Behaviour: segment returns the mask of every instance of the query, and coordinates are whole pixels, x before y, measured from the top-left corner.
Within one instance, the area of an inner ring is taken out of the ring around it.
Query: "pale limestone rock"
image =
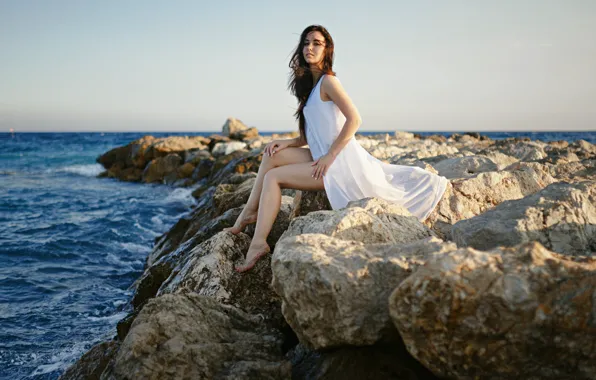
[[[288,379],[291,375],[291,365],[283,358],[282,351],[283,336],[280,332],[269,327],[258,317],[245,313],[234,307],[219,304],[216,300],[195,294],[166,295],[150,300],[135,319],[114,360],[102,375],[101,380],[124,379],[168,380],[201,379],[244,379],[248,378],[269,379]]]
[[[451,230],[453,239],[459,246],[469,246],[479,249],[488,249],[500,246],[510,246],[529,241],[538,241],[550,250],[569,255],[591,255],[596,253],[596,181],[570,184],[564,183],[555,183],[534,194],[521,199],[502,203],[484,214],[456,223]]]
[[[272,257],[273,287],[282,300],[282,313],[303,344],[315,349],[331,348],[346,345],[370,345],[380,341],[399,341],[389,319],[387,300],[389,293],[419,265],[423,263],[429,255],[457,248],[451,243],[444,243],[434,237],[404,245],[388,244],[374,244],[366,245],[360,242],[340,240],[321,234],[303,234],[280,239]]]
[[[504,201],[509,200],[520,199],[538,191],[555,181],[550,174],[542,170],[537,171],[530,167],[522,167],[518,170],[480,173],[474,178],[454,180],[448,185],[444,195],[425,223],[442,237],[449,238],[452,225],[461,220],[468,219],[487,211]]]
[[[226,137],[228,137],[233,134],[235,134],[242,131],[248,130],[248,127],[238,119],[231,117],[227,119],[222,128],[222,135]]]
[[[439,175],[443,176],[449,179],[464,178],[470,178],[482,172],[486,172],[497,171],[498,169],[497,165],[487,157],[481,156],[470,156],[458,158],[452,158],[440,161],[431,165],[438,171]]]
[[[385,242],[400,243],[410,242],[433,235],[432,231],[422,224],[403,207],[377,198],[366,198],[361,200],[351,202],[343,209],[332,211],[320,211],[312,212],[307,215],[292,220],[289,227],[280,239],[307,233],[320,233],[343,240],[353,240],[368,244]]]
[[[210,153],[215,157],[219,157],[227,155],[239,150],[247,148],[247,143],[240,141],[233,141],[231,142],[220,142],[215,145]]]
[[[399,285],[391,295],[389,301],[390,314],[410,353],[439,377],[459,379],[593,379],[596,372],[596,353],[594,349],[596,310],[594,306],[596,283],[596,260],[588,259],[581,263],[574,262],[547,250],[540,243],[532,242],[509,248],[501,248],[486,252],[465,248],[435,256]]]

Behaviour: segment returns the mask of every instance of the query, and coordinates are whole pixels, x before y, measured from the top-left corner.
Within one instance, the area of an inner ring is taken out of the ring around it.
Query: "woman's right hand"
[[[264,149],[263,153],[270,156],[288,147],[289,147],[292,142],[292,140],[273,140],[273,141],[267,144]]]

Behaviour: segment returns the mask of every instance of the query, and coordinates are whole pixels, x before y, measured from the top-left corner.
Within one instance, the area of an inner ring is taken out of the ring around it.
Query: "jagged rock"
[[[486,157],[496,164],[498,170],[502,170],[511,165],[519,161],[519,159],[515,157],[507,155],[501,152],[497,151],[488,151],[486,150],[481,152],[481,155]]]
[[[309,379],[376,380],[386,379],[439,380],[433,374],[410,355],[402,344],[380,345],[357,347],[345,347],[333,350],[317,351],[310,350],[300,343],[285,355],[292,363],[292,379]]]
[[[262,258],[251,271],[249,276],[242,276],[235,272],[234,266],[243,263],[245,255],[250,245],[250,239],[247,235],[242,233],[235,235],[225,232],[220,232],[189,250],[179,262],[169,277],[162,285],[158,292],[157,296],[170,293],[195,293],[210,297],[222,303],[231,304],[247,312],[262,314],[265,319],[278,326],[282,323],[283,319],[280,313],[280,306],[279,299],[270,288],[271,276],[271,270],[268,258]]]
[[[258,132],[257,128],[253,127],[252,127],[245,130],[238,131],[230,134],[230,138],[236,140],[243,141],[251,139],[258,137]]]
[[[456,249],[453,243],[444,244],[434,237],[405,245],[387,244],[374,244],[366,245],[360,242],[340,240],[321,234],[302,234],[281,239],[276,246],[271,263],[273,274],[272,287],[282,299],[282,312],[286,320],[303,344],[315,349],[331,348],[347,345],[369,345],[382,341],[400,341],[389,318],[387,300],[390,292],[418,266],[423,263],[427,255],[447,249]]]
[[[203,149],[194,149],[185,152],[184,161],[184,163],[191,163],[195,166],[199,164],[202,160],[212,158],[211,154],[209,150]]]
[[[542,170],[537,171],[530,167],[522,167],[518,170],[480,173],[474,178],[454,180],[447,187],[442,199],[425,222],[429,226],[443,238],[449,238],[452,225],[461,220],[467,219],[483,213],[493,208],[497,205],[506,200],[520,199],[527,195],[535,193],[555,181],[550,174]]]
[[[288,379],[291,375],[290,363],[284,360],[281,350],[283,337],[280,332],[263,324],[260,318],[243,312],[234,307],[220,304],[213,299],[195,294],[173,294],[159,297],[151,300],[147,303],[133,323],[129,332],[109,367],[105,370],[102,376],[103,380],[136,378],[149,380],[186,379],[234,379],[247,378],[270,379]]]
[[[65,371],[59,378],[59,380],[99,380],[102,373],[119,348],[120,343],[116,341],[110,341],[108,342],[102,342],[94,346]]]
[[[223,156],[228,155],[236,151],[243,150],[247,147],[246,143],[239,141],[234,141],[232,142],[222,142],[215,144],[211,153],[215,157],[219,157]]]
[[[255,178],[251,178],[237,185],[227,183],[218,185],[214,195],[214,204],[216,208],[215,212],[218,216],[229,209],[237,207],[246,203],[249,197],[255,182]]]
[[[210,176],[215,160],[211,157],[200,160],[199,162],[198,162],[191,176],[193,180],[197,181]]]
[[[329,201],[325,191],[302,191],[298,190],[295,194],[294,199],[294,208],[293,206],[294,213],[292,217],[302,216],[306,215],[311,212],[316,211],[327,210],[331,210],[332,208]]]
[[[322,211],[312,212],[305,216],[293,219],[288,228],[281,238],[289,237],[307,233],[320,233],[343,240],[353,240],[368,244],[389,242],[396,243],[409,242],[425,238],[432,235],[432,231],[422,224],[403,207],[377,198],[365,198],[361,200],[349,202],[345,208],[334,211]]]
[[[186,163],[184,164],[178,168],[177,173],[178,178],[182,179],[191,177],[194,171],[195,167],[192,163]]]
[[[500,246],[510,246],[529,241],[538,241],[551,250],[569,255],[588,255],[596,253],[596,182],[583,182],[573,184],[555,183],[534,194],[518,200],[504,202],[484,214],[456,223],[451,230],[453,239],[459,246],[469,246],[479,249],[488,249]]]
[[[535,141],[522,141],[514,143],[508,140],[502,140],[498,142],[498,147],[502,153],[518,158],[521,161],[533,161],[540,160],[546,157],[547,155],[543,148],[545,144]]]
[[[596,286],[596,259],[588,259],[582,263],[574,262],[547,250],[536,241],[509,248],[499,248],[485,253],[468,247],[436,256],[400,284],[390,296],[390,314],[410,353],[438,376],[447,378],[468,379],[593,379],[596,372],[596,352],[593,348],[596,337],[594,298]]]
[[[229,137],[225,136],[217,135],[218,134],[214,134],[210,136],[209,135],[210,141],[210,142],[208,146],[209,151],[212,151],[215,145],[222,142],[228,142],[232,141]]]
[[[166,138],[156,139],[145,151],[146,160],[151,160],[162,157],[165,157],[171,154],[176,154],[183,156],[186,151],[207,149],[207,145],[210,139],[200,136],[174,136]]]
[[[146,183],[159,182],[163,182],[169,174],[173,173],[176,174],[178,168],[182,162],[182,158],[177,154],[171,154],[167,156],[154,159],[149,163],[143,173],[142,181]]]
[[[248,128],[243,122],[238,119],[231,117],[227,119],[222,128],[222,135],[228,137],[233,134],[235,134],[239,132],[247,130]]]
[[[440,175],[449,179],[462,178],[470,178],[482,172],[498,171],[498,167],[493,161],[486,157],[480,156],[466,156],[468,157],[453,158],[440,161],[431,165],[437,170]]]

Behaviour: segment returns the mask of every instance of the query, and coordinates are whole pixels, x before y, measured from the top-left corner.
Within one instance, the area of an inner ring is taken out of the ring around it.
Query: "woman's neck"
[[[318,67],[311,67],[311,70],[313,78],[313,87],[317,83],[319,79],[323,74],[322,69]]]

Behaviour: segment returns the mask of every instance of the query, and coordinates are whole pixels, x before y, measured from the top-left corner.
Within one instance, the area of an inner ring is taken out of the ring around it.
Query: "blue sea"
[[[0,134],[0,379],[57,379],[64,370],[92,346],[115,335],[117,322],[127,314],[132,293],[130,287],[141,274],[146,256],[151,250],[154,239],[166,231],[193,206],[192,189],[175,188],[164,185],[148,185],[95,177],[104,169],[95,162],[100,154],[148,134],[158,137],[177,135],[209,135],[214,132],[201,133],[46,133]],[[492,138],[528,137],[545,141],[583,139],[596,144],[596,132],[522,132],[516,133],[484,133]],[[384,132],[365,132],[362,134],[375,134]],[[452,133],[440,132],[447,137]]]

